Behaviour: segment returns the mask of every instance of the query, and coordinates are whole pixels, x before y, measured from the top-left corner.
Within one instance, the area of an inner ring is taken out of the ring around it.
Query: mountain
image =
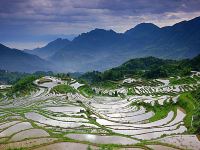
[[[0,69],[2,69],[12,71],[29,72],[33,72],[41,70],[49,70],[50,66],[49,67],[49,62],[46,61],[42,59],[37,56],[30,54],[28,54],[22,51],[16,49],[12,49],[5,46],[1,44],[0,45]]]
[[[46,46],[42,48],[33,50],[33,54],[46,59],[56,64],[59,71],[83,72],[91,70],[97,70],[101,71],[118,65],[130,59],[134,58],[152,56],[160,58],[169,59],[173,59],[192,58],[200,53],[200,17],[198,17],[188,21],[183,21],[171,26],[164,27],[160,28],[152,23],[143,23],[139,24],[133,28],[123,33],[117,33],[113,30],[95,29],[89,32],[81,34],[75,38],[71,41],[59,39],[50,43]]]
[[[151,23],[142,23],[135,26],[135,27],[131,29],[126,31],[124,34],[125,36],[138,38],[144,37],[143,38],[146,36],[148,36],[148,35],[153,33],[154,32],[158,31],[160,28],[157,26]],[[136,35],[140,35],[139,37]]]
[[[200,53],[200,17],[198,17],[188,21],[183,21],[172,26],[160,28],[155,25],[151,23],[142,23],[129,30],[124,33],[117,33],[111,30],[96,29],[86,33],[84,33],[75,38],[71,43],[55,53],[54,55],[50,57],[50,60],[55,61],[60,66],[66,69],[70,68],[69,72],[70,71],[77,71],[100,70],[104,70],[111,67],[116,66],[125,61],[132,58],[151,56],[154,56],[160,58],[177,59],[188,58],[192,58]]]
[[[40,48],[38,48],[31,50],[25,50],[25,52],[36,55],[44,59],[46,59],[51,56],[55,54],[55,53],[69,44],[71,42],[67,39],[63,39],[59,38],[49,43],[45,46]]]

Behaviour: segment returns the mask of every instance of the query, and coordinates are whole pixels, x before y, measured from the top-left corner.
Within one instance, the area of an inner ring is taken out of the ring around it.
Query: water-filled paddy
[[[17,98],[10,102],[2,101],[1,109],[0,124],[0,149],[27,147],[33,147],[37,150],[52,150],[57,149],[61,150],[68,149],[88,149],[89,143],[93,149],[99,149],[99,146],[106,144],[110,146],[114,144],[122,149],[135,150],[143,149],[146,147],[140,145],[136,148],[136,144],[140,143],[142,140],[155,141],[161,142],[165,144],[172,144],[167,146],[161,145],[144,145],[153,149],[167,149],[176,150],[171,145],[183,148],[192,149],[196,150],[200,147],[198,139],[193,135],[183,135],[189,130],[185,127],[184,120],[187,114],[181,108],[173,106],[175,107],[171,110],[167,110],[164,116],[156,118],[155,121],[151,122],[151,118],[159,115],[153,109],[149,109],[146,105],[161,105],[164,110],[165,103],[168,103],[172,100],[175,104],[178,100],[180,91],[186,90],[186,86],[180,85],[174,86],[174,88],[170,87],[169,80],[166,79],[160,80],[159,86],[148,86],[132,87],[137,89],[134,95],[126,95],[123,97],[95,96],[90,98],[87,98],[80,94],[78,86],[79,87],[83,85],[74,80],[73,83],[68,83],[59,79],[47,77],[53,81],[39,84],[35,83],[39,86],[38,89],[27,96],[22,98]],[[78,92],[74,93],[60,94],[58,93],[50,93],[52,87],[60,84],[68,84]],[[123,92],[127,91],[126,87],[120,87],[115,90]],[[164,92],[176,91],[169,95],[163,95]],[[144,102],[145,105],[139,105],[138,102]],[[155,91],[157,95],[153,95]],[[148,92],[148,96],[144,94]],[[105,89],[109,92],[109,89]],[[126,147],[130,148],[122,148]]]
[[[33,138],[46,137],[50,136],[46,131],[39,129],[30,129],[28,130],[22,131],[18,133],[17,133],[11,137],[10,141],[20,141],[27,138]]]
[[[88,141],[92,143],[107,144],[115,144],[126,145],[135,144],[139,142],[140,141],[138,141],[124,137],[118,136],[108,136],[102,135],[101,137],[101,135],[85,134],[69,134],[65,136],[67,137],[78,140],[83,141]]]

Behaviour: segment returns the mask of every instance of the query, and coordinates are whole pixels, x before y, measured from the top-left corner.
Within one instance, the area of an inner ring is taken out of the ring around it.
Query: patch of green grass
[[[200,81],[200,76],[194,75],[193,78],[198,81]]]
[[[135,93],[133,89],[131,88],[129,88],[128,91],[127,95],[134,95]]]
[[[142,106],[146,108],[148,112],[149,111],[152,111],[156,114],[148,120],[151,122],[152,122],[165,118],[171,110],[176,111],[176,107],[174,103],[172,102],[164,103],[164,105],[159,105],[157,101],[156,101],[154,106],[151,105],[151,104],[143,102],[135,103],[137,102],[132,103],[133,105]]]
[[[123,83],[122,85],[125,87],[129,88],[137,86],[158,86],[163,83],[155,80],[153,80],[149,79],[149,80],[142,78],[142,80],[138,79],[135,81],[131,83]]]
[[[76,90],[70,86],[69,85],[61,84],[62,85],[58,85],[54,87],[51,91],[52,92],[64,94],[69,93],[74,93],[72,94],[76,93]]]
[[[157,103],[153,106],[151,104],[143,103],[145,102],[140,102],[138,103],[134,102],[133,105],[141,106],[145,107],[148,111],[152,111],[156,114],[148,120],[151,122],[165,118],[170,111],[173,110],[175,113],[177,109],[177,107],[180,107],[184,109],[186,113],[186,116],[183,121],[188,130],[189,133],[196,133],[198,129],[198,127],[200,123],[199,119],[192,119],[194,115],[195,116],[200,116],[200,111],[198,108],[199,105],[197,101],[190,92],[188,92],[180,95],[178,100],[176,104],[175,104],[172,102],[166,103],[162,106]]]
[[[185,126],[189,129],[189,132],[194,132],[195,129],[192,126],[192,117],[195,112],[196,107],[194,106],[198,106],[196,101],[195,100],[192,96],[191,93],[184,93],[179,96],[179,101],[178,99],[177,105],[183,108],[186,112],[186,117],[184,118],[184,122]]]
[[[169,105],[163,105],[165,106],[155,107],[154,110],[155,115],[148,120],[151,122],[153,122],[164,118],[167,117],[168,114],[171,110],[176,111],[175,107],[176,109],[176,107]]]
[[[89,85],[84,85],[78,88],[78,89],[82,95],[87,96],[85,97],[90,97],[94,95],[95,93]]]
[[[99,149],[100,150],[113,150],[117,148],[118,148],[120,147],[116,147],[113,143],[113,146],[112,144],[109,144],[105,145],[101,145]]]
[[[27,148],[8,148],[10,149],[6,149],[9,150],[27,150]]]
[[[1,92],[0,95],[0,101],[4,96]]]

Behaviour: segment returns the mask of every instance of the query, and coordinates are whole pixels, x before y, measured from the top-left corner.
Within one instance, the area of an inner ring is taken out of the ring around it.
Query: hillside
[[[70,43],[70,41],[66,39],[63,39],[59,38],[49,43],[43,47],[34,49],[32,50],[26,50],[25,52],[36,55],[44,59],[45,59],[55,54],[56,52],[64,47]]]
[[[163,78],[173,76],[182,76],[189,75],[191,70],[194,71],[200,71],[199,69],[200,61],[200,55],[199,55],[192,59],[176,60],[169,60],[152,57],[138,58],[132,59],[128,61],[117,67],[107,70],[103,72],[94,71],[92,72],[88,72],[84,74],[79,78],[91,82],[99,82],[109,80],[118,80],[131,76],[131,77],[135,76],[137,77],[150,79],[155,78]]]
[[[28,54],[22,51],[16,49],[12,49],[5,46],[1,44],[0,45],[0,69],[2,69],[11,71],[28,72],[33,72],[43,70],[49,70],[50,66],[49,62],[46,61],[42,59],[37,56],[30,54]]]

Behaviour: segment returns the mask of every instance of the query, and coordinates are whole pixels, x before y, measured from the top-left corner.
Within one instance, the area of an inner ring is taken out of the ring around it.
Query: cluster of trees
[[[6,70],[0,70],[0,84],[14,84],[21,79],[23,79],[25,77],[32,75],[38,76],[53,75],[53,72],[49,71],[49,72],[38,71],[32,74],[28,73],[15,72],[11,72]]]
[[[8,97],[12,97],[14,95],[18,96],[20,95],[24,95],[28,94],[32,91],[36,89],[36,87],[33,83],[33,81],[37,79],[39,77],[35,75],[30,75],[28,76],[27,76],[21,79],[14,84],[8,92],[7,95]]]
[[[181,76],[185,76],[190,74],[192,69],[193,70],[200,71],[200,55],[199,55],[191,60],[187,59],[183,60],[176,61],[178,60],[166,60],[153,57],[140,58],[132,59],[126,62],[120,66],[103,72],[94,71],[92,72],[88,72],[82,75],[80,78],[86,80],[90,82],[99,82],[109,80],[119,80],[123,78],[125,77],[123,76],[137,76],[141,78],[153,79],[156,78],[163,78],[171,76],[177,76],[177,75]]]
[[[197,104],[194,115],[193,121],[193,125],[196,130],[196,133],[199,134],[200,134],[200,86],[198,89],[192,92],[192,96],[196,99],[197,103]]]
[[[6,84],[13,84],[13,85],[9,90],[7,93],[8,98],[9,97],[13,97],[13,95],[19,96],[23,96],[29,94],[30,94],[31,91],[36,90],[36,86],[33,84],[33,80],[34,81],[37,79],[47,75],[53,75],[53,72],[47,72],[39,71],[32,74],[27,73],[11,72],[3,71],[3,75],[8,79],[12,77],[12,76],[17,77],[13,79],[12,82],[10,81]]]
[[[12,84],[16,82],[18,80],[28,75],[27,73],[12,72],[11,72],[4,70],[0,70],[0,84]]]

